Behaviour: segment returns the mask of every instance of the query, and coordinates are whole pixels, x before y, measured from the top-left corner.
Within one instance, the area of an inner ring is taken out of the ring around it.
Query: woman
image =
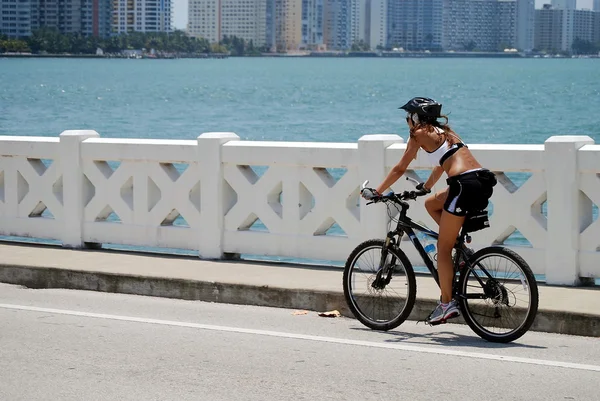
[[[438,251],[438,270],[441,292],[441,301],[427,319],[429,324],[439,324],[460,314],[457,301],[452,299],[453,266],[451,254],[467,213],[485,209],[496,182],[494,174],[480,165],[468,148],[448,125],[448,120],[446,116],[441,115],[441,104],[429,98],[415,97],[400,108],[407,112],[406,120],[410,131],[410,137],[403,157],[376,189],[375,194],[363,193],[363,197],[378,196],[383,193],[404,174],[412,160],[416,158],[419,149],[423,149],[434,167],[427,181],[418,185],[417,189],[429,193],[444,171],[447,175],[448,188],[428,198],[425,202],[426,209],[439,226]],[[437,121],[441,118],[445,119],[444,125]]]

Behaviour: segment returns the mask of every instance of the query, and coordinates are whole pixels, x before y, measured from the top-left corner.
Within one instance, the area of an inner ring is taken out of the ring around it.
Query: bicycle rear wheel
[[[519,338],[529,330],[537,313],[539,298],[536,280],[528,264],[515,252],[504,247],[495,246],[482,249],[471,256],[466,267],[462,270],[459,279],[459,288],[461,293],[458,297],[463,317],[466,322],[477,335],[491,342],[508,343]]]
[[[405,254],[400,249],[386,249],[385,265],[391,267],[390,281],[385,280],[388,276],[384,277],[385,284],[377,284],[376,279],[382,257],[384,244],[383,240],[369,240],[358,245],[349,256],[346,263],[343,276],[343,285],[346,301],[353,315],[363,324],[371,329],[384,331],[392,329],[400,325],[410,314],[415,303],[416,291],[416,282],[413,268]]]

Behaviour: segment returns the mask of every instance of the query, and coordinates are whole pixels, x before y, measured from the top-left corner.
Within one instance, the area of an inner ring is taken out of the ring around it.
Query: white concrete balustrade
[[[396,135],[366,135],[356,143],[298,143],[241,141],[234,133],[206,133],[193,140],[104,139],[94,131],[66,131],[57,138],[0,136],[0,235],[58,240],[66,247],[78,248],[93,244],[114,244],[194,250],[203,258],[221,258],[228,254],[245,254],[343,262],[355,246],[365,239],[386,236],[389,219],[384,205],[367,205],[359,196],[359,186],[366,178],[375,187],[402,155],[406,146],[402,138]],[[539,145],[470,145],[471,150],[483,165],[496,173],[499,181],[491,201],[490,228],[473,234],[474,249],[491,244],[504,244],[516,250],[530,265],[536,274],[545,274],[547,283],[573,285],[600,276],[600,224],[593,214],[593,205],[600,205],[600,146],[587,136],[556,136]],[[419,153],[406,175],[426,177],[431,167]],[[412,203],[409,215],[435,228],[421,200]],[[422,263],[411,245],[404,241],[402,247],[415,265]],[[392,187],[397,191],[414,188],[402,178]],[[525,238],[520,246],[511,241],[517,232]],[[446,187],[443,176],[434,189],[441,190]]]

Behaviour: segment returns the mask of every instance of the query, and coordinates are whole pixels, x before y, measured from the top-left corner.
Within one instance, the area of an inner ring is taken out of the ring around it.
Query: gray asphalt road
[[[0,284],[0,401],[28,400],[354,400],[597,400],[600,380],[600,339],[536,333],[528,333],[515,343],[505,345],[491,344],[480,339],[465,326],[448,324],[434,328],[408,321],[393,332],[381,333],[368,330],[353,319],[319,317],[315,312],[295,316],[291,310],[217,304],[65,290],[31,290]]]

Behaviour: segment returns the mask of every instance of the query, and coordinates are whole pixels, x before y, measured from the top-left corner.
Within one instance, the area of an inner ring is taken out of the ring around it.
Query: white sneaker
[[[427,319],[426,322],[431,325],[435,325],[445,323],[449,319],[454,318],[460,316],[460,313],[457,301],[453,300],[446,304],[439,302],[437,306]]]

